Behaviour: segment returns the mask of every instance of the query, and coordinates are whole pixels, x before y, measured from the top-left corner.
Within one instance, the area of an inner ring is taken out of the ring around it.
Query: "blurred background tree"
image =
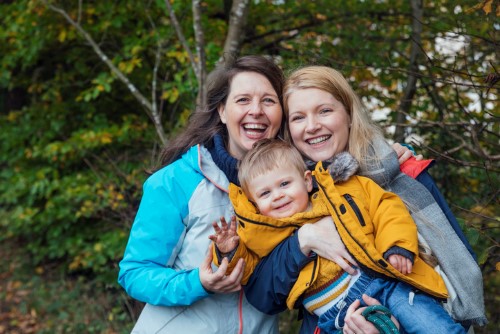
[[[485,279],[486,301],[491,326],[498,324],[499,216],[499,110],[498,106],[500,6],[495,0],[461,0],[300,1],[274,0],[176,1],[172,0],[124,1],[94,1],[21,0],[0,2],[0,155],[0,252],[7,261],[1,261],[0,306],[0,333],[64,333],[69,332],[128,333],[142,305],[128,298],[116,284],[117,264],[123,252],[141,194],[141,185],[156,162],[157,151],[184,126],[196,103],[203,103],[203,92],[207,74],[227,55],[263,54],[274,58],[287,72],[305,64],[324,64],[339,69],[348,79],[392,141],[409,142],[422,154],[439,162],[431,171],[476,250]],[[295,332],[297,324],[292,313],[283,315],[282,332]],[[492,326],[475,332],[491,332]]]

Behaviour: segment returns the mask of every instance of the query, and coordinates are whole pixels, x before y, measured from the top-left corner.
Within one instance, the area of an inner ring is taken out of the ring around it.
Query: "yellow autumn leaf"
[[[127,66],[127,63],[123,61],[121,61],[118,65],[119,70],[123,72],[124,72]]]
[[[179,95],[179,91],[175,88],[173,88],[170,95],[169,100],[168,98],[169,103],[173,103],[178,100]]]
[[[112,143],[112,138],[111,134],[107,133],[103,133],[100,140],[102,144],[107,144]]]
[[[61,30],[58,36],[58,38],[59,42],[63,43],[66,39],[67,34],[66,30]]]
[[[142,51],[143,47],[138,45],[137,45],[133,47],[131,51],[132,55],[135,55]]]
[[[12,122],[13,121],[14,121],[21,115],[20,112],[12,111],[8,113],[7,120]]]
[[[69,269],[71,270],[74,270],[80,267],[82,262],[81,256],[76,256],[73,260],[69,265]]]
[[[170,91],[166,90],[168,91],[165,91],[162,93],[161,98],[162,100],[166,100],[168,99],[170,95]]]
[[[488,15],[491,11],[493,0],[483,0],[482,2],[478,3],[472,7],[466,10],[465,12],[469,14],[476,11],[481,9]],[[499,7],[499,6],[497,6],[497,15],[498,17]]]
[[[493,0],[486,0],[483,4],[482,8],[484,12],[488,15],[491,12],[492,8],[492,4]]]
[[[169,51],[168,53],[167,51],[167,56],[171,58],[177,58],[175,59],[181,63],[184,63],[188,57],[188,56],[187,52],[177,51]]]
[[[142,59],[138,58],[133,58],[131,61],[132,69],[136,67],[141,67],[142,65]]]
[[[265,32],[266,31],[266,27],[262,25],[257,25],[255,28],[257,32],[257,33],[261,34]]]
[[[13,290],[18,289],[22,286],[22,282],[20,281],[12,281],[11,283],[11,287]]]
[[[100,243],[96,243],[94,246],[94,250],[97,252],[101,252],[103,248],[103,245]]]

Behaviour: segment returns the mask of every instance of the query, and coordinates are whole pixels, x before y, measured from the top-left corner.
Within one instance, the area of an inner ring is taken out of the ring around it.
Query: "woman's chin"
[[[309,152],[311,153],[307,155],[311,160],[316,162],[320,161],[324,161],[329,159],[335,154],[332,152]]]

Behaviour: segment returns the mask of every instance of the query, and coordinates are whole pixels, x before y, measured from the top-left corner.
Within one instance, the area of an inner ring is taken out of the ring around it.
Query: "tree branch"
[[[82,0],[78,0],[78,12],[77,23],[79,24],[81,23],[82,7]]]
[[[151,85],[152,89],[151,95],[152,105],[152,110],[157,114],[161,120],[161,113],[162,109],[159,110],[157,104],[157,92],[158,72],[161,60],[161,54],[163,49],[161,43],[157,38],[157,46],[155,54],[155,61],[153,67],[153,72]],[[147,9],[146,15],[154,31],[156,31],[156,26],[148,10]]]
[[[414,96],[416,92],[416,88],[418,68],[418,60],[422,50],[420,49],[422,29],[423,7],[422,0],[411,0],[412,16],[412,23],[411,46],[410,54],[409,73],[408,81],[402,97],[400,101],[399,110],[396,117],[396,123],[405,123],[405,113],[408,113],[411,107]],[[400,142],[404,140],[404,128],[396,125],[395,136],[395,141]]]
[[[244,36],[244,30],[246,23],[249,11],[249,0],[233,0],[229,21],[228,27],[228,31],[224,45],[223,54],[227,54],[232,55],[237,54],[240,49]]]
[[[449,155],[449,151],[444,152],[440,152],[426,145],[421,142],[415,141],[415,144],[420,147],[427,150],[433,154],[442,158],[456,165],[467,167],[473,167],[477,168],[486,169],[496,173],[500,172],[499,168],[493,165],[486,165],[480,162],[473,162],[457,159]]]
[[[196,48],[197,53],[198,57],[198,62],[197,66],[199,75],[198,78],[198,86],[199,88],[197,102],[203,106],[206,104],[206,63],[205,44],[203,28],[201,22],[201,0],[193,0],[192,4],[193,18],[193,25],[195,34]]]
[[[43,1],[47,7],[53,11],[58,13],[64,17],[84,38],[90,45],[101,60],[106,64],[113,74],[117,76],[120,81],[125,84],[128,89],[144,108],[146,112],[153,122],[154,123],[157,134],[164,145],[168,142],[159,116],[154,109],[150,101],[145,98],[145,97],[135,86],[112,62],[93,39],[80,24],[73,20],[66,11],[58,7],[51,5],[47,1]]]
[[[172,24],[181,43],[185,50],[188,54],[190,60],[194,71],[197,78],[198,82],[200,82],[200,75],[197,62],[185,38],[181,28],[178,22],[174,11],[171,5],[169,0],[165,0],[165,3],[169,13]]]

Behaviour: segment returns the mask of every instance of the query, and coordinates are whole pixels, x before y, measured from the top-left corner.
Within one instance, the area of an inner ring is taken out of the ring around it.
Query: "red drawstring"
[[[238,305],[239,313],[239,326],[240,324],[239,330],[239,334],[242,334],[243,332],[243,318],[242,309],[243,293],[243,289],[240,290],[239,301],[239,307]]]
[[[319,327],[316,327],[314,333],[315,334],[320,334],[321,330],[320,331]]]

